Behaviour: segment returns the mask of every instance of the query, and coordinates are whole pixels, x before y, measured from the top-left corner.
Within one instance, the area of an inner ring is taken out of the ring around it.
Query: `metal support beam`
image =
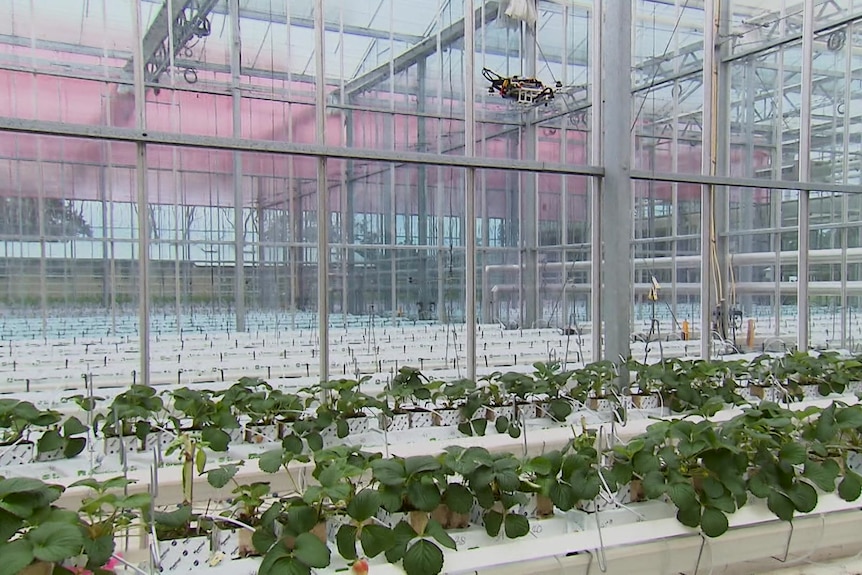
[[[428,272],[428,222],[427,166],[417,166],[417,212],[418,216],[417,283],[417,291],[419,319],[424,319],[430,307],[430,303],[427,290]],[[421,112],[425,112],[427,100],[426,59],[417,62],[417,109]],[[417,140],[423,148],[419,151],[425,151],[424,146],[427,136],[427,118],[422,115],[416,118],[417,126]]]
[[[538,286],[538,212],[537,208],[538,198],[538,173],[525,173],[521,175],[522,181],[520,243],[522,254],[523,269],[522,284],[523,288],[522,315],[522,327],[537,327],[541,312],[540,297]],[[536,77],[537,65],[537,28],[535,22],[531,24],[523,23],[524,69],[526,77]],[[536,161],[538,152],[537,120],[531,113],[527,117],[521,133],[523,142],[522,148],[528,161]]]
[[[701,198],[701,268],[700,309],[701,357],[706,358],[710,357],[712,344],[712,325],[714,305],[720,297],[718,286],[713,292],[716,279],[714,272],[716,247],[714,243],[715,235],[715,223],[713,211],[715,196],[715,187],[710,183],[702,187]],[[715,135],[717,130],[716,111],[717,54],[718,18],[716,0],[705,0],[705,6],[703,88],[704,99],[703,108],[703,120],[702,173],[715,177],[717,167]]]
[[[242,156],[239,151],[233,151],[234,220],[234,246],[235,256],[234,291],[236,326],[236,331],[242,332],[246,331],[245,279],[244,250],[245,246],[243,178],[243,169]],[[238,138],[242,137],[241,110],[242,94],[240,86],[240,69],[241,43],[239,5],[239,0],[229,0],[229,16],[231,28],[231,75],[232,83],[231,87],[233,123],[233,137]]]
[[[469,18],[474,22],[473,27],[486,25],[496,20],[498,13],[498,2],[492,0],[481,6],[463,19],[458,21],[441,31],[439,35],[430,36],[424,40],[393,59],[345,84],[342,92],[347,96],[373,88],[385,80],[407,69],[419,60],[424,60],[438,50],[438,37],[440,49],[445,48],[465,37],[465,19]],[[335,90],[330,96],[331,100],[336,102],[340,100],[340,90]]]
[[[138,250],[139,314],[139,324],[138,328],[140,343],[139,348],[140,372],[137,381],[145,386],[150,384],[150,341],[149,248],[150,233],[149,226],[147,162],[147,143],[139,141],[136,145],[136,172],[138,231],[137,246]],[[143,45],[140,34],[141,26],[141,0],[137,0],[131,3],[134,37],[134,54],[133,58],[135,113],[135,125],[138,130],[146,130],[146,110],[143,56],[142,49]]]
[[[476,381],[476,341],[477,337],[476,312],[476,179],[476,168],[468,167],[465,171],[465,228],[464,240],[466,253],[465,260],[465,317],[467,380]],[[465,156],[471,157],[475,156],[475,88],[474,75],[475,53],[473,0],[465,0],[464,41],[465,130]]]
[[[307,144],[294,142],[213,136],[202,136],[190,134],[152,131],[148,130],[13,118],[0,116],[0,131],[125,142],[170,146],[175,145],[196,148],[258,152],[314,157],[432,165],[444,167],[472,167],[476,168],[515,171],[532,171],[561,174],[602,176],[605,172],[601,167],[571,165],[571,164],[486,157],[467,158],[462,156],[395,150],[350,148],[319,143]],[[843,185],[844,190],[854,188],[857,193],[860,188]]]
[[[603,334],[602,293],[602,196],[601,192],[602,180],[598,178],[590,178],[590,236],[591,268],[590,273],[591,291],[590,302],[592,327],[591,338],[592,360],[597,361],[603,358],[602,338]],[[603,102],[602,78],[604,57],[601,50],[602,44],[602,28],[603,0],[594,0],[594,16],[591,20],[590,52],[594,60],[591,70],[591,79],[593,103]],[[594,105],[591,110],[590,141],[590,164],[601,165],[603,159],[602,130],[604,120],[603,105]]]
[[[317,158],[317,180],[316,184],[317,202],[317,290],[319,369],[319,380],[323,382],[329,380],[329,303],[328,299],[329,263],[329,210],[327,178],[327,158],[322,156]],[[325,61],[324,0],[315,0],[314,10],[315,30],[315,72],[317,84],[315,94],[316,143],[321,146],[326,144],[325,130],[326,126],[325,93],[324,85]]]
[[[814,2],[806,2],[804,6],[802,36],[802,77],[800,113],[800,135],[798,165],[798,179],[802,181],[810,180],[810,168],[813,58],[814,28]],[[809,346],[809,304],[808,300],[809,264],[809,205],[810,191],[800,189],[798,207],[798,244],[799,256],[797,274],[798,287],[797,296],[798,317],[797,332],[797,347],[802,350],[807,350]]]
[[[602,154],[605,176],[602,191],[601,213],[602,241],[604,246],[603,303],[602,316],[604,321],[605,349],[604,357],[615,362],[621,362],[630,356],[632,291],[631,279],[632,261],[631,245],[633,226],[632,184],[630,176],[631,161],[632,97],[630,88],[632,53],[632,16],[633,4],[631,0],[617,0],[602,3],[601,67],[602,71]]]
[[[731,85],[730,64],[725,62],[723,57],[730,49],[729,43],[718,41],[714,52],[716,69],[714,80],[715,97],[713,111],[715,121],[712,126],[715,145],[713,152],[715,157],[715,175],[727,176],[730,172],[730,119]],[[729,195],[727,186],[714,186],[713,227],[716,273],[718,284],[722,288],[719,302],[725,326],[729,325],[731,304],[735,304],[730,269],[729,244],[727,234],[729,223]],[[730,1],[718,2],[716,17],[717,21],[713,28],[716,39],[728,37],[730,22]],[[753,207],[745,213],[754,215]],[[729,337],[726,327],[723,337]]]

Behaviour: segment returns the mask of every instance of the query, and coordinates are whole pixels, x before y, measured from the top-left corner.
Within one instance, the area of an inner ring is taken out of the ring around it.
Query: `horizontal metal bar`
[[[835,192],[844,193],[862,193],[862,186],[857,185],[822,182],[807,182],[737,177],[713,176],[691,173],[663,173],[640,170],[632,170],[631,175],[632,179],[638,180],[657,181],[676,183],[688,183],[704,185],[715,185],[750,188],[778,190]]]
[[[775,48],[789,44],[802,39],[802,32],[792,33],[779,39],[755,46],[748,50],[733,53],[722,59],[723,64],[751,56],[763,53]],[[854,12],[839,19],[820,26],[816,26],[812,32],[815,36],[830,30],[836,29],[862,19],[862,13],[858,12]]]
[[[92,126],[55,122],[0,117],[0,131],[55,136],[172,146],[280,154],[303,156],[427,165],[563,174],[569,175],[602,176],[605,169],[595,166],[575,166],[570,164],[481,157],[446,156],[429,153],[366,149],[262,140],[169,133],[103,126]]]

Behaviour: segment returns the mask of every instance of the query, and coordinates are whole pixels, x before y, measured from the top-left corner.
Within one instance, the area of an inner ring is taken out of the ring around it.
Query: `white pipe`
[[[841,295],[844,288],[849,292],[862,292],[862,281],[849,281],[844,284],[840,281],[810,281],[808,290],[810,295]],[[739,282],[734,285],[738,294],[771,294],[775,292],[776,283],[766,282]],[[676,283],[677,293],[686,295],[699,293],[701,283]],[[496,284],[491,289],[492,294],[515,292],[520,288],[517,284]],[[779,283],[779,289],[782,294],[795,294],[797,290],[797,282],[784,281]],[[575,284],[569,283],[564,286],[566,290],[582,293],[588,292],[593,288],[588,284]],[[647,293],[654,286],[650,283],[638,283],[633,285],[636,293]],[[562,291],[564,284],[545,284],[544,289],[548,291]]]
[[[643,258],[634,258],[635,266],[659,269],[670,269],[675,264],[680,268],[692,268],[699,267],[701,258],[698,254],[689,256],[666,256]],[[738,266],[747,265],[775,265],[775,252],[750,252],[749,253],[733,254],[731,260],[732,265]],[[812,250],[809,254],[811,264],[841,263],[843,255],[841,249],[825,249],[821,250]],[[574,262],[549,262],[542,265],[549,270],[558,269],[565,264],[569,269],[589,270],[591,265],[590,260]],[[521,266],[517,264],[488,264],[484,268],[485,273],[502,272],[518,272]],[[856,247],[846,249],[847,262],[856,263],[862,262],[862,248]],[[796,263],[798,259],[798,251],[785,251],[780,253],[780,263]]]

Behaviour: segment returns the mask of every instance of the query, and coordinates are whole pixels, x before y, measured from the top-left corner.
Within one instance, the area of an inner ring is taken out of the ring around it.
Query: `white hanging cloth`
[[[536,5],[536,0],[508,0],[508,5],[505,10],[505,15],[514,20],[523,21],[530,25],[534,24],[538,20],[538,15]]]

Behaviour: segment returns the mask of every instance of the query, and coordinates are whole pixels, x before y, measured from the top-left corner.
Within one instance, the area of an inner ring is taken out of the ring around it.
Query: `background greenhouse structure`
[[[756,335],[780,337],[789,344],[851,347],[858,338],[860,263],[860,135],[854,127],[860,108],[856,27],[862,8],[851,1],[606,1],[604,20],[592,1],[539,1],[536,24],[523,26],[503,14],[498,2],[207,0],[182,1],[5,0],[0,48],[2,172],[2,289],[5,338],[63,336],[62,322],[97,317],[106,335],[125,335],[146,343],[157,330],[189,330],[205,318],[224,330],[258,330],[272,316],[326,333],[355,318],[578,329],[606,339],[610,358],[627,349],[629,336],[657,317],[662,333],[680,333],[685,319],[692,333],[730,337],[739,315],[760,320]],[[548,105],[517,106],[486,90],[483,68],[563,86]],[[662,288],[656,306],[647,299],[654,278]],[[617,65],[630,59],[631,75]]]
[[[0,575],[40,575],[60,566],[79,573],[333,574],[380,575],[609,573],[760,573],[792,564],[837,560],[862,572],[862,117],[862,0],[0,0]]]

